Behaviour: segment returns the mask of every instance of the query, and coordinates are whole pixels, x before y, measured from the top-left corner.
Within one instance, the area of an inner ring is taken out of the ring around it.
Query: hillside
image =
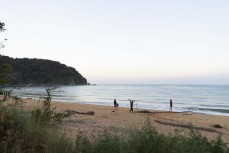
[[[16,59],[6,56],[0,55],[0,64],[11,64],[13,68],[13,77],[11,81],[12,86],[13,85],[21,85],[30,84],[30,83],[34,85],[82,85],[87,84],[87,80],[77,71],[74,68],[66,66],[65,64],[61,64],[60,62],[48,60],[40,59],[18,58],[14,58]]]

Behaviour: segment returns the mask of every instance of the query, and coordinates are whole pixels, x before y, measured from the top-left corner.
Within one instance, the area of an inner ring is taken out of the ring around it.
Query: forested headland
[[[61,64],[60,62],[49,60],[32,58],[34,59],[24,58],[13,58],[6,56],[0,55],[0,65],[4,65],[11,66],[12,71],[9,75],[9,80],[8,84],[13,85],[25,85],[29,84],[36,85],[86,85],[87,83],[87,79],[82,76],[79,72],[72,67],[66,66],[65,64]]]

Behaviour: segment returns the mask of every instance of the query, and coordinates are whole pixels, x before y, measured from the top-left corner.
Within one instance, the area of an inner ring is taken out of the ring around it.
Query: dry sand
[[[221,133],[223,141],[229,144],[229,116],[225,116],[211,115],[201,114],[186,112],[176,113],[178,112],[172,112],[149,110],[154,113],[137,113],[137,111],[143,110],[134,108],[134,112],[132,113],[129,112],[129,108],[125,108],[121,107],[115,109],[111,106],[103,106],[87,104],[72,103],[60,102],[51,102],[51,106],[57,111],[63,112],[67,110],[82,112],[94,111],[94,115],[75,114],[68,118],[64,119],[61,125],[61,129],[64,130],[69,137],[74,138],[79,130],[84,131],[87,135],[91,136],[95,135],[100,132],[107,130],[120,135],[125,135],[126,131],[127,130],[133,127],[136,128],[142,127],[147,119],[149,120],[159,133],[168,134],[172,134],[177,133],[183,135],[189,135],[190,130],[186,128],[161,124],[154,121],[159,120],[165,122],[179,124],[191,124],[194,126],[196,126],[215,129],[218,132],[211,132],[202,130],[198,130],[200,133],[210,139],[210,140],[216,138]],[[24,104],[32,108],[36,107],[37,103],[42,103],[40,102],[26,99]],[[217,124],[224,128],[214,128],[210,126]]]
[[[222,139],[229,144],[229,116],[206,115],[206,114],[187,113],[166,112],[149,110],[154,113],[137,113],[137,111],[142,111],[139,109],[134,109],[134,113],[130,113],[128,108],[119,107],[114,110],[114,107],[110,106],[102,106],[86,104],[73,103],[53,102],[51,107],[56,107],[56,110],[60,111],[73,110],[80,112],[94,111],[96,115],[90,115],[76,114],[64,120],[62,125],[69,135],[70,136],[75,136],[79,129],[86,132],[90,135],[96,133],[105,129],[112,132],[119,134],[123,134],[131,127],[136,127],[134,128],[142,127],[147,119],[149,119],[151,123],[156,129],[158,132],[166,134],[174,134],[175,132],[182,135],[189,135],[190,131],[189,129],[175,126],[161,124],[154,121],[159,120],[167,123],[186,124],[190,124],[190,123],[194,126],[210,128],[219,132],[211,132],[203,130],[197,130],[202,134],[210,139],[216,138],[220,134],[222,135]],[[210,126],[217,124],[224,128],[213,128]]]

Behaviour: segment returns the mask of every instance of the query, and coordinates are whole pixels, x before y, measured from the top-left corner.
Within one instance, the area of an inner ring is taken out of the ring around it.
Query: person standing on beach
[[[117,105],[117,102],[115,97],[114,102],[114,110]]]
[[[172,111],[173,103],[171,98],[170,101],[170,111]]]
[[[133,112],[133,106],[134,100],[130,100],[130,111],[128,112]]]

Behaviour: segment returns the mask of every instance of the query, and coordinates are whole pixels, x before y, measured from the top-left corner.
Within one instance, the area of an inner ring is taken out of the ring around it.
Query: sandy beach
[[[75,114],[70,117],[65,119],[62,124],[63,127],[66,131],[69,136],[75,136],[78,131],[79,130],[83,131],[90,135],[104,130],[105,129],[118,134],[124,134],[126,130],[132,127],[142,127],[147,119],[149,119],[151,123],[156,129],[158,132],[166,134],[174,134],[175,132],[182,135],[188,135],[190,132],[190,130],[186,128],[175,126],[162,124],[155,121],[161,121],[164,123],[173,123],[176,125],[180,124],[185,125],[192,124],[193,126],[202,127],[212,129],[216,131],[197,130],[203,135],[210,139],[216,138],[220,134],[222,135],[222,139],[229,144],[229,117],[225,116],[210,115],[202,114],[196,114],[187,112],[181,113],[173,112],[169,112],[148,110],[153,113],[138,113],[143,110],[135,108],[133,113],[129,113],[129,108],[124,108],[120,107],[115,109],[111,106],[102,106],[86,104],[58,102],[53,102],[51,107],[56,107],[56,111],[62,111],[71,110],[75,111],[82,112],[94,111],[95,115]],[[222,128],[217,128],[211,127],[216,124],[222,126]]]
[[[220,134],[225,142],[229,144],[229,117],[227,116],[210,115],[204,114],[200,114],[188,112],[174,112],[164,111],[146,110],[134,108],[134,112],[132,113],[129,112],[129,108],[119,107],[115,109],[111,106],[105,106],[86,104],[75,103],[59,102],[51,102],[51,107],[58,111],[63,112],[68,110],[72,111],[76,111],[80,113],[86,113],[89,111],[93,111],[95,115],[78,114],[74,114],[69,117],[64,119],[60,126],[61,130],[65,132],[67,136],[74,139],[78,131],[83,131],[88,136],[92,137],[100,132],[104,132],[104,130],[110,131],[119,135],[125,135],[127,129],[134,128],[138,128],[143,126],[147,119],[149,120],[159,133],[168,134],[173,134],[175,133],[188,136],[191,131],[187,128],[183,127],[179,127],[179,125],[192,125],[196,127],[204,128],[204,130],[198,130],[201,134],[205,136],[211,140],[215,138]],[[31,99],[27,100],[23,105],[26,105],[32,108],[37,107],[37,104],[41,104],[41,102],[31,100]],[[211,127],[216,124],[221,126],[222,128]],[[145,113],[140,113],[143,111]],[[165,123],[167,124],[160,124]]]

